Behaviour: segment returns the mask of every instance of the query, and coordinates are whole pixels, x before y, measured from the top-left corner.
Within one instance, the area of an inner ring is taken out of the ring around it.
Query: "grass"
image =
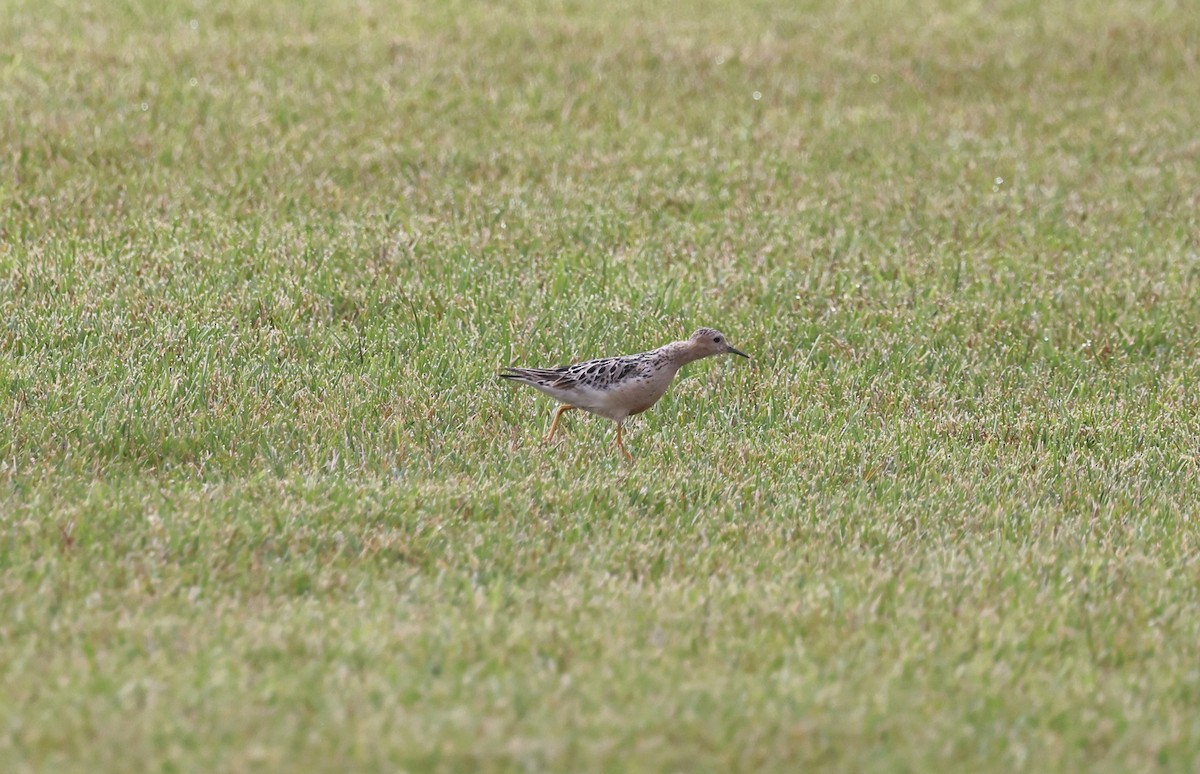
[[[0,18],[0,627],[0,769],[7,771],[575,770],[1193,771],[1200,760],[1200,344],[1200,17],[1170,2],[836,3],[595,3],[135,2],[105,5],[10,0]],[[704,325],[718,326],[756,359],[697,362],[626,437],[638,464],[623,464],[606,422],[570,414],[555,449],[538,448],[552,409],[536,392],[497,382],[497,369],[645,349]]]

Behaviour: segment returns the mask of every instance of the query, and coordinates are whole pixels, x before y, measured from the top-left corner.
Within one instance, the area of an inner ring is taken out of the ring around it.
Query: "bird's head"
[[[749,359],[749,355],[730,345],[724,334],[712,328],[702,327],[695,331],[689,338],[689,343],[694,352],[701,357],[705,357],[728,353],[734,354]]]

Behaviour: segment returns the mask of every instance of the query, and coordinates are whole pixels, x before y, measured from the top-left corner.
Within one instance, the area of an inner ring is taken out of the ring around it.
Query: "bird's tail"
[[[573,381],[568,374],[566,368],[552,369],[524,368],[509,367],[504,369],[499,373],[499,377],[538,387],[551,386],[561,387],[572,385]]]

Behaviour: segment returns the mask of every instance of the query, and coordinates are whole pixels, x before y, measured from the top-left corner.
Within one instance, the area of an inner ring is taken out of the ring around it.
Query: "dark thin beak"
[[[727,346],[727,351],[733,354],[735,354],[747,359],[751,359],[749,355],[731,346]]]

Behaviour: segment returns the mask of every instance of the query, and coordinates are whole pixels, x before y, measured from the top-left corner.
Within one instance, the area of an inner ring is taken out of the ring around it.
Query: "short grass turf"
[[[1200,759],[1200,394],[1200,15],[1185,2],[630,2],[376,3],[341,0],[86,3],[8,0],[0,12],[0,763],[5,772],[248,771],[1194,771]],[[755,357],[692,364],[658,406],[630,424],[631,467],[613,449],[611,424],[572,413],[553,449],[539,447],[552,407],[540,394],[495,379],[503,365],[551,365],[654,346],[712,324]]]

